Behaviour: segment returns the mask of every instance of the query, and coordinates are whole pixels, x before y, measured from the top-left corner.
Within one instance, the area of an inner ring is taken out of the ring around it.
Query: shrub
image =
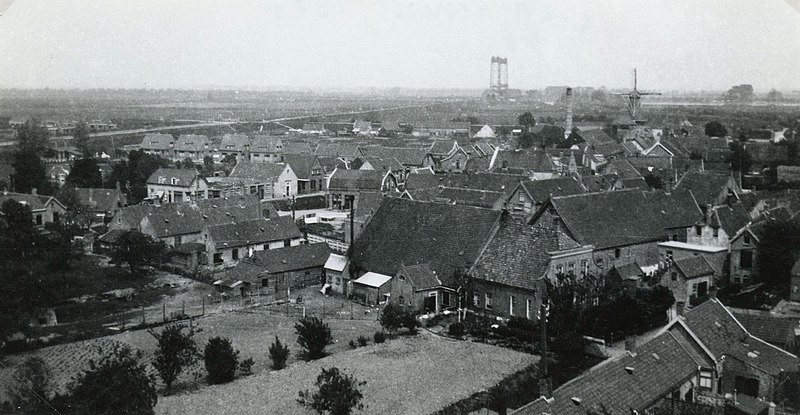
[[[386,334],[382,331],[377,331],[374,335],[373,337],[374,343],[378,344],[383,343],[386,341]]]
[[[165,385],[167,396],[171,391],[172,385],[182,371],[196,361],[197,353],[197,348],[193,338],[193,333],[191,330],[187,333],[182,332],[186,325],[168,325],[160,333],[156,333],[153,329],[147,331],[158,341],[158,347],[153,364]]]
[[[157,396],[154,378],[148,374],[144,365],[140,363],[141,353],[133,353],[130,348],[120,346],[112,350],[109,356],[104,358],[98,363],[90,362],[90,368],[70,385],[68,395],[55,398],[52,403],[63,413],[110,414],[155,414],[153,409],[157,402]]]
[[[393,334],[403,325],[403,317],[405,312],[400,305],[393,303],[386,304],[381,312],[380,319],[380,323],[383,328],[390,333]]]
[[[359,347],[355,340],[350,340],[348,344],[353,349],[355,349]]]
[[[349,415],[354,409],[363,410],[364,406],[361,402],[363,398],[362,393],[357,388],[366,384],[366,382],[360,381],[350,375],[342,373],[338,368],[333,367],[329,369],[322,368],[320,373],[317,378],[315,384],[319,389],[312,394],[309,390],[299,392],[299,397],[297,402],[306,407],[315,411],[319,414],[328,413],[332,415]]]
[[[23,363],[14,368],[13,374],[13,378],[18,380],[18,382],[10,382],[6,389],[6,393],[11,405],[25,413],[46,413],[49,409],[44,402],[37,397],[38,395],[47,400],[50,389],[50,383],[51,373],[45,361],[39,357],[28,357]]]
[[[270,345],[269,350],[270,359],[272,360],[272,369],[276,370],[280,370],[284,368],[289,357],[290,353],[289,349],[287,345],[281,343],[276,335],[274,342]]]
[[[407,312],[403,314],[402,323],[403,327],[407,328],[412,335],[417,333],[417,329],[419,325],[419,323],[414,314],[410,312]]]
[[[448,333],[453,336],[461,337],[461,336],[465,335],[466,331],[465,325],[463,323],[459,322],[453,322],[455,323],[451,323],[448,327]]]
[[[333,340],[329,326],[320,319],[316,317],[304,317],[295,324],[295,331],[298,336],[297,341],[300,346],[304,349],[303,357],[308,360],[314,360],[327,356],[325,349],[328,345],[333,344]]]
[[[361,335],[357,338],[358,345],[362,347],[363,347],[368,345],[369,341],[368,337]]]
[[[218,337],[210,339],[204,350],[204,360],[206,369],[208,373],[208,380],[209,384],[220,384],[229,382],[233,380],[238,366],[238,358],[239,352],[234,350],[229,339]]]
[[[239,369],[242,375],[244,376],[248,376],[252,374],[252,368],[254,364],[254,359],[250,358],[243,360],[239,365]]]

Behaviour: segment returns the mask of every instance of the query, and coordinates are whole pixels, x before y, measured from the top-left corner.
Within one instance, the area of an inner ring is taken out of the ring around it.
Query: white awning
[[[325,264],[324,268],[329,269],[335,271],[342,272],[345,268],[347,264],[347,259],[345,256],[336,254],[330,254],[330,255]]]
[[[391,280],[392,277],[385,275],[377,273],[372,272],[368,272],[353,282],[356,283],[376,288],[380,287],[386,283]]]

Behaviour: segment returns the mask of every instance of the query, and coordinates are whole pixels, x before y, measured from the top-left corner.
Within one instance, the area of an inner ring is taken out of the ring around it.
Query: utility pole
[[[540,395],[549,398],[552,394],[552,386],[548,371],[547,354],[547,320],[549,312],[548,308],[544,300],[540,306],[539,320],[541,331],[541,363],[540,368],[541,370],[539,382],[539,391]]]

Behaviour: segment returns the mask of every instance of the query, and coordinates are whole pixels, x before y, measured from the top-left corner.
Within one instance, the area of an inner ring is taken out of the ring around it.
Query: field
[[[199,392],[159,398],[155,413],[166,415],[184,414],[312,414],[295,402],[299,390],[312,389],[315,379],[321,368],[335,366],[368,383],[361,388],[366,406],[364,413],[389,414],[427,414],[493,385],[502,378],[536,361],[533,356],[484,344],[446,339],[425,332],[415,337],[403,337],[380,344],[348,351],[313,362],[298,362],[281,371],[260,373],[225,385],[208,387]]]

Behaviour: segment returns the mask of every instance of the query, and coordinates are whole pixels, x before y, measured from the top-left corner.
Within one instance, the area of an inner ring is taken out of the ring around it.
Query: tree
[[[55,271],[69,269],[74,261],[82,256],[84,252],[80,244],[73,239],[76,236],[82,235],[82,230],[77,224],[57,222],[59,223],[47,224],[49,233],[39,238],[40,250],[46,260],[48,269]]]
[[[129,204],[137,204],[147,196],[146,181],[158,168],[169,166],[169,161],[162,158],[156,155],[147,154],[140,150],[129,152],[128,160],[114,165],[109,180],[105,183],[105,187],[110,188],[114,188],[117,182],[124,184],[123,188],[127,195]]]
[[[180,324],[166,326],[159,334],[151,329],[147,331],[157,340],[158,346],[153,364],[165,385],[167,396],[171,393],[173,383],[184,369],[195,363],[198,352],[196,345],[193,339],[194,332],[190,330],[184,334],[185,325]]]
[[[753,98],[753,89],[752,85],[748,84],[743,84],[741,85],[734,86],[727,91],[723,98],[724,100],[732,102],[750,102]]]
[[[559,143],[564,140],[564,129],[560,127],[551,125],[545,125],[542,129],[537,135],[539,136],[543,146],[548,147],[554,147]]]
[[[757,252],[759,274],[769,283],[778,286],[788,286],[790,269],[800,257],[800,225],[791,221],[767,221],[762,224]]]
[[[50,386],[51,373],[46,363],[40,357],[34,356],[28,358],[16,367],[15,367],[12,375],[16,382],[10,382],[6,389],[6,394],[10,402],[13,407],[20,409],[22,413],[45,413],[52,412],[47,401],[51,392],[51,384]]]
[[[88,145],[90,131],[89,127],[86,122],[81,121],[76,124],[73,135],[73,139],[77,147],[82,151],[84,158],[88,158],[91,157],[91,152]]]
[[[117,245],[110,255],[113,262],[119,265],[126,263],[129,265],[131,272],[135,272],[143,266],[154,263],[162,256],[166,249],[163,241],[156,241],[148,235],[142,233],[135,230],[129,230],[122,233],[117,241]]]
[[[307,316],[299,320],[295,325],[295,330],[298,337],[296,342],[304,349],[303,356],[306,360],[314,360],[327,356],[325,349],[328,345],[333,344],[333,340],[329,326],[321,318]]]
[[[779,91],[773,88],[769,92],[766,97],[767,101],[772,102],[779,102],[783,100],[783,94]]]
[[[651,173],[649,173],[643,177],[647,185],[652,189],[662,189],[664,188],[663,181],[660,177]]]
[[[76,160],[75,161],[66,180],[67,184],[80,188],[102,188],[102,176],[98,167],[97,160],[93,158],[85,158]]]
[[[280,370],[284,368],[288,359],[290,352],[288,346],[280,342],[277,336],[275,336],[275,341],[270,345],[269,350],[270,359],[272,360],[272,370]]]
[[[336,366],[329,369],[322,368],[315,382],[318,390],[312,394],[309,390],[299,391],[298,403],[321,414],[326,413],[333,415],[350,415],[354,409],[363,410],[364,406],[362,402],[363,396],[358,388],[366,384],[366,382],[360,381],[351,375],[341,372]]]
[[[534,117],[531,112],[527,111],[517,117],[518,124],[526,128],[526,133],[531,127],[536,125],[536,121]]]
[[[739,142],[734,142],[730,144],[732,152],[728,157],[726,161],[730,163],[732,171],[740,171],[744,174],[749,173],[752,167],[752,157],[746,149],[746,144]]]
[[[29,151],[20,151],[15,154],[13,165],[15,172],[13,177],[14,187],[14,191],[21,193],[32,193],[33,189],[37,189],[38,193],[47,194],[51,193],[51,185],[47,179],[45,167],[40,158],[36,153]]]
[[[49,132],[46,127],[40,125],[39,121],[34,119],[30,119],[23,124],[18,130],[17,135],[19,152],[32,154],[38,156],[42,156],[48,147]]]
[[[197,167],[192,159],[187,157],[183,162],[180,167],[180,168],[185,169],[190,169],[195,170],[198,168]]]
[[[91,361],[89,370],[72,383],[68,395],[54,399],[54,406],[60,407],[59,412],[67,414],[154,414],[154,408],[157,402],[157,396],[154,378],[148,374],[145,365],[140,363],[141,353],[135,353],[126,346],[116,346],[111,352],[98,363]]]
[[[7,243],[3,248],[6,254],[12,258],[24,258],[29,256],[34,252],[37,235],[33,222],[33,218],[30,206],[22,204],[13,199],[7,199],[0,207],[0,211],[4,220],[3,232]]]
[[[398,329],[403,325],[404,317],[405,313],[401,305],[389,302],[391,303],[386,304],[380,314],[380,323],[384,330],[394,335]]]
[[[221,384],[231,382],[234,378],[239,363],[238,360],[239,352],[233,349],[230,339],[218,337],[213,337],[207,344],[204,351],[204,359],[205,367],[208,373],[208,380],[209,384]]]
[[[66,185],[59,189],[55,196],[57,200],[63,204],[66,208],[69,213],[74,215],[79,213],[83,210],[83,206],[77,191],[75,187],[71,185]]]
[[[704,127],[705,135],[712,137],[725,137],[729,134],[727,130],[718,120],[714,120],[705,124]]]

